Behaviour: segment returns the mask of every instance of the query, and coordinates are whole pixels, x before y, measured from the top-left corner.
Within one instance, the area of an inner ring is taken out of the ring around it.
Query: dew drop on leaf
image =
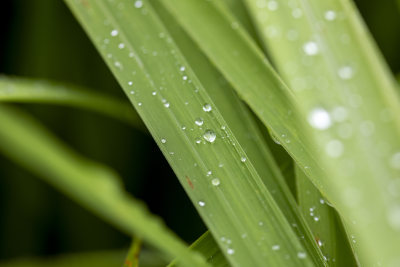
[[[204,104],[203,106],[203,110],[206,112],[210,112],[212,109],[211,105],[209,104]]]
[[[332,123],[330,115],[325,109],[321,108],[314,108],[310,113],[308,117],[308,121],[311,126],[316,129],[323,130],[328,129],[331,125]]]
[[[215,141],[216,137],[215,131],[214,133],[212,130],[208,130],[203,134],[203,138],[207,141],[211,143],[213,143]]]
[[[219,186],[220,184],[220,180],[218,178],[214,178],[214,180],[213,178],[211,182],[213,186]]]

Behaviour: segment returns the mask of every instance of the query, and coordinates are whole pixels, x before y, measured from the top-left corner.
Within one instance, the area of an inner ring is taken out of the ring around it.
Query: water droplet
[[[169,102],[165,102],[164,105],[167,109],[168,108],[170,107],[170,103]]]
[[[205,206],[205,202],[204,201],[200,201],[198,202],[199,206],[204,207]]]
[[[181,66],[180,69],[181,72],[185,71],[185,66]]]
[[[321,198],[320,201],[319,199],[320,204],[325,204],[325,200]]]
[[[272,11],[274,11],[278,9],[278,3],[275,1],[269,1],[267,4],[267,8]]]
[[[316,129],[323,130],[328,129],[331,125],[332,123],[331,118],[329,114],[325,109],[321,108],[314,108],[310,113],[308,117],[308,121],[311,126]]]
[[[166,139],[162,138],[161,141],[161,143],[165,144],[166,143]]]
[[[314,221],[318,222],[320,219],[320,217],[319,216],[315,216],[314,219]]]
[[[280,245],[273,245],[272,248],[273,251],[276,251],[280,249]]]
[[[195,120],[195,124],[199,126],[202,126],[204,122],[202,118],[198,118]]]
[[[336,18],[336,12],[331,10],[329,10],[325,12],[324,16],[326,20],[331,21],[335,20]]]
[[[214,133],[212,130],[208,130],[203,134],[203,138],[207,141],[211,143],[213,143],[215,141],[216,137],[215,131]]]
[[[303,45],[303,50],[306,54],[311,56],[315,55],[319,53],[319,48],[317,44],[313,41],[309,41]]]
[[[338,73],[337,71],[339,77],[344,80],[348,80],[352,78],[354,74],[353,68],[349,66],[344,66],[340,68],[339,67]]]
[[[154,97],[156,95],[156,91],[153,91],[152,94]]]
[[[246,160],[246,157],[242,156],[241,158],[241,162],[246,162],[247,158]]]
[[[198,137],[195,141],[196,144],[200,144],[201,143],[201,139],[199,138]]]
[[[214,180],[213,178],[211,182],[213,186],[217,186],[220,185],[220,180],[218,178],[214,178]]]
[[[186,81],[188,78],[186,75],[181,78]]]
[[[142,102],[138,102],[138,106],[142,106]]]
[[[229,255],[235,254],[234,253],[235,251],[233,250],[235,249],[229,248],[228,247],[227,252]]]
[[[112,35],[110,36],[114,36],[113,37],[118,35],[118,30],[114,29],[115,30],[112,30],[110,34]]]
[[[135,94],[135,91],[131,90],[130,93],[131,95]]]
[[[125,44],[124,43],[120,43],[118,46],[119,49],[121,49],[125,48]]]
[[[114,66],[121,70],[123,69],[122,65],[119,61],[115,61],[117,62],[114,62]]]
[[[336,158],[340,157],[343,153],[344,149],[344,147],[341,141],[335,139],[328,142],[325,147],[325,151],[329,157]]]
[[[143,4],[142,0],[138,0],[136,1],[135,1],[134,5],[136,8],[140,8],[144,5]]]
[[[298,18],[302,17],[302,10],[299,8],[297,8],[292,11],[292,15],[294,18]]]
[[[388,221],[392,228],[396,230],[400,230],[400,205],[395,205],[391,207],[390,207],[387,214]]]
[[[128,83],[129,86],[132,86],[133,84],[132,80],[131,82],[130,80]]]
[[[206,172],[207,177],[211,175],[212,173],[212,171],[207,171],[207,174]]]
[[[307,257],[307,254],[304,252],[298,252],[297,255],[298,258],[303,259]]]
[[[203,106],[203,110],[206,112],[210,112],[212,109],[211,105],[209,104],[204,104]]]
[[[339,107],[335,107],[332,111],[332,116],[333,120],[334,120],[338,122],[342,122],[346,120],[348,116],[348,112],[346,108],[341,106],[337,106]]]
[[[321,247],[323,246],[323,242],[319,239],[317,240],[317,244],[320,248]]]

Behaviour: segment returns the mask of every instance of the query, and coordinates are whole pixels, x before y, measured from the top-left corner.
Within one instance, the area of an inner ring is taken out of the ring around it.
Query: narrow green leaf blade
[[[392,244],[400,244],[400,204],[399,197],[400,188],[397,181],[400,167],[397,163],[400,156],[400,121],[398,117],[400,110],[399,97],[394,79],[372,40],[353,3],[349,0],[333,1],[305,0],[294,1],[289,5],[272,1],[273,5],[261,5],[255,0],[247,0],[248,6],[276,66],[293,91],[301,109],[314,129],[312,135],[317,146],[320,166],[326,170],[325,174],[319,177],[306,170],[307,174],[313,181],[325,179],[328,190],[321,190],[341,214],[350,232],[356,236],[357,242],[354,246],[362,265],[374,264],[386,266],[395,266],[400,264],[398,253],[399,247]],[[318,120],[320,114],[327,119]]]
[[[23,78],[0,76],[0,102],[33,103],[63,105],[77,107],[93,111],[130,124],[140,130],[145,131],[144,126],[140,119],[130,105],[116,98],[94,92],[90,90],[76,86],[67,85],[59,83]]]
[[[138,236],[164,253],[168,260],[178,256],[186,266],[208,266],[198,254],[188,251],[184,243],[166,228],[164,224],[156,217],[150,214],[141,203],[133,199],[123,190],[118,177],[109,169],[81,157],[69,149],[27,115],[10,107],[0,105],[0,150],[10,158],[44,179],[47,182],[75,200],[82,205],[126,233],[132,235]]]
[[[140,1],[120,1],[116,2],[102,1],[93,1],[77,2],[71,0],[67,2],[89,34],[141,116],[203,218],[232,265],[255,266],[275,265],[298,266],[312,266],[312,262],[305,252],[288,222],[280,211],[239,143],[210,97],[204,89],[164,28],[148,2]],[[271,247],[280,244],[280,251],[271,254]],[[195,122],[200,117],[204,120],[200,128]],[[219,168],[221,161],[225,165]],[[132,80],[134,86],[129,86]]]

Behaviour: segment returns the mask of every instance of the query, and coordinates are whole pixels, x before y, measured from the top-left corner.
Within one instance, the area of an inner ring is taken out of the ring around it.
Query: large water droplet
[[[203,135],[203,138],[207,141],[211,143],[213,143],[215,141],[216,137],[216,136],[215,132],[211,130],[207,130]]]
[[[209,104],[204,104],[203,106],[203,110],[206,112],[210,112],[212,109],[211,105]]]
[[[220,180],[218,178],[214,178],[214,180],[213,178],[211,182],[213,186],[217,186],[220,185]]]
[[[115,29],[111,31],[110,35],[113,36],[113,37],[118,35],[118,30]]]
[[[311,56],[315,55],[319,53],[319,48],[316,42],[312,41],[309,41],[303,45],[303,50],[306,54]]]
[[[195,124],[199,126],[202,126],[204,122],[202,118],[198,118],[195,120]]]
[[[308,117],[308,121],[311,126],[316,129],[323,130],[328,129],[331,125],[332,123],[331,118],[329,114],[325,109],[321,108],[314,108],[310,113]]]

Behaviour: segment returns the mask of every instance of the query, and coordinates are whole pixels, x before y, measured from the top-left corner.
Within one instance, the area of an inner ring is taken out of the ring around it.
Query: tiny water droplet
[[[343,153],[344,149],[343,143],[340,141],[335,139],[328,142],[325,147],[325,151],[329,157],[336,158],[340,157]]]
[[[348,80],[352,78],[354,74],[353,68],[349,66],[344,66],[340,68],[339,67],[337,74],[338,72],[338,76],[343,80]]]
[[[273,251],[276,251],[280,249],[280,245],[273,245],[272,248]]]
[[[118,46],[119,49],[121,49],[125,48],[125,44],[124,43],[120,43]]]
[[[118,30],[114,29],[115,30],[112,30],[110,34],[112,35],[110,36],[114,36],[113,37],[118,35]]]
[[[200,201],[198,202],[199,206],[204,207],[205,206],[205,202],[204,201]]]
[[[202,126],[204,122],[202,118],[198,118],[195,120],[195,124],[199,126]]]
[[[161,143],[165,144],[166,143],[166,139],[162,138],[161,141]]]
[[[138,106],[142,106],[142,102],[138,102]]]
[[[213,143],[215,141],[216,137],[215,131],[214,133],[212,130],[208,130],[203,134],[203,138],[207,141],[211,143]]]
[[[331,10],[329,10],[325,12],[324,16],[326,20],[331,21],[335,20],[336,18],[336,12]]]
[[[211,105],[209,104],[204,104],[203,106],[203,110],[206,112],[210,112],[212,109]]]
[[[135,91],[131,90],[130,93],[131,95],[135,94]]]
[[[298,258],[303,259],[307,257],[307,254],[304,252],[298,252],[297,255]]]
[[[155,90],[154,92],[153,90],[152,95],[155,96],[156,94]]]
[[[246,157],[242,156],[241,158],[241,162],[246,162],[247,158],[246,160]]]
[[[141,8],[143,5],[143,4],[142,0],[138,0],[134,2],[136,3],[133,5],[137,8]]]
[[[128,83],[129,86],[132,86],[133,84],[132,80],[131,82],[130,80]]]
[[[227,252],[229,255],[235,254],[234,253],[235,251],[233,250],[235,249],[229,248],[228,247]]]
[[[188,78],[185,74],[182,78],[185,82]]]
[[[185,71],[185,66],[181,66],[180,69],[181,72]]]
[[[220,180],[218,178],[214,178],[214,180],[213,178],[211,182],[213,186],[219,186],[220,184]]]
[[[169,102],[165,102],[164,105],[167,109],[168,108],[170,107],[170,103]]]

